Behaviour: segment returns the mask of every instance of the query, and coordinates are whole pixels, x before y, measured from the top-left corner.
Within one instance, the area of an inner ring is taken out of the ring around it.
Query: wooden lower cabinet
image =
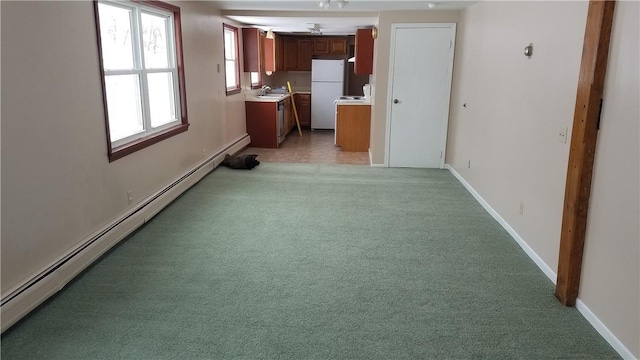
[[[341,147],[342,151],[365,152],[369,150],[370,138],[370,129],[371,105],[337,105],[336,145]]]
[[[301,127],[310,127],[311,109],[311,94],[295,94],[295,100],[296,108],[298,115]]]
[[[277,102],[259,102],[245,101],[246,121],[246,128],[251,140],[250,146],[261,148],[278,148],[277,113]]]
[[[284,117],[285,135],[287,135],[295,125],[295,119],[292,108],[291,102],[291,98],[289,97],[285,99],[284,100],[285,107],[284,110]]]

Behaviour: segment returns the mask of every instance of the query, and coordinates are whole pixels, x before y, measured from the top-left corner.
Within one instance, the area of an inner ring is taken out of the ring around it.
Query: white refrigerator
[[[311,106],[311,129],[330,129],[335,130],[335,106],[334,101],[339,97],[343,95],[343,86],[345,70],[345,60],[330,60],[312,59]]]

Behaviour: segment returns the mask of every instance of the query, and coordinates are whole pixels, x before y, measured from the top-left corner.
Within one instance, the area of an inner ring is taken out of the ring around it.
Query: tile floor
[[[317,130],[311,131],[307,129],[303,129],[302,137],[299,136],[295,127],[287,136],[278,149],[258,148],[249,147],[239,154],[258,154],[258,160],[266,162],[311,163],[347,164],[360,165],[370,165],[368,152],[346,152],[334,145],[334,132],[331,130]]]

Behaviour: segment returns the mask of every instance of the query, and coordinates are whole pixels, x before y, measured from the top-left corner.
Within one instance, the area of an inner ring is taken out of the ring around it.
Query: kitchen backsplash
[[[286,86],[288,80],[291,84],[293,92],[307,92],[311,90],[311,71],[276,71],[270,76],[263,74],[263,83],[273,88],[278,87]]]

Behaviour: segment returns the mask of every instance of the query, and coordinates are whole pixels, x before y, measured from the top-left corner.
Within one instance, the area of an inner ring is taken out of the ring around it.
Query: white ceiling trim
[[[378,13],[382,11],[427,11],[460,10],[478,1],[434,0],[350,0],[344,8],[340,8],[334,3],[327,11],[318,6],[319,0],[228,0],[224,1],[207,1],[210,5],[221,11],[222,15],[239,23],[259,28],[265,31],[271,30],[275,32],[286,33],[310,33],[309,28],[313,28],[317,23],[323,35],[348,35],[355,34],[356,29],[371,27],[378,24]]]

